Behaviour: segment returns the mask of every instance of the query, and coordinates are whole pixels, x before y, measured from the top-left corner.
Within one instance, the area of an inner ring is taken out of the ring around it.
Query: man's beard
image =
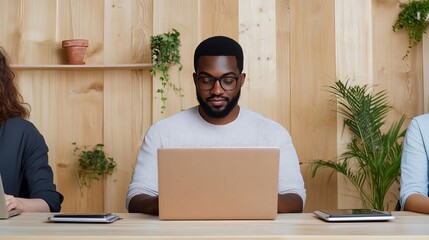
[[[237,94],[238,95],[234,96],[230,101],[227,97],[226,101],[228,102],[226,106],[223,110],[219,111],[215,111],[205,102],[197,92],[197,99],[204,112],[210,117],[215,118],[223,118],[227,116],[234,108],[238,103],[240,97],[241,89],[240,89]]]

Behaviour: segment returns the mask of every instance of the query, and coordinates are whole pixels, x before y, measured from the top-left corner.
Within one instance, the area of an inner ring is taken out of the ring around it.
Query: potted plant
[[[413,47],[421,41],[426,30],[427,24],[426,22],[429,17],[429,0],[412,0],[407,3],[400,3],[401,10],[399,14],[396,22],[393,26],[393,32],[404,28],[407,30],[409,39],[407,52],[403,57],[404,60],[408,55],[412,47]]]
[[[150,37],[151,42],[150,46],[152,54],[152,63],[151,76],[153,77],[159,72],[160,74],[161,88],[157,89],[157,93],[159,93],[162,104],[161,109],[161,113],[165,112],[167,99],[166,93],[167,89],[171,89],[178,95],[181,97],[183,96],[182,89],[170,81],[169,70],[172,65],[179,64],[179,72],[182,68],[182,65],[180,61],[180,33],[176,30],[172,28],[172,32],[164,33]]]
[[[399,181],[401,156],[402,152],[402,141],[405,134],[405,130],[400,130],[405,119],[405,115],[397,122],[392,124],[387,131],[383,132],[386,116],[388,112],[392,107],[388,104],[386,91],[375,93],[370,92],[367,85],[361,86],[352,86],[339,80],[334,85],[330,87],[330,91],[335,97],[337,105],[337,112],[341,114],[344,118],[344,122],[351,134],[351,138],[344,152],[338,157],[337,161],[323,160],[317,160],[313,162],[311,168],[313,178],[317,171],[322,168],[329,168],[344,175],[352,184],[360,194],[362,203],[365,208],[372,208],[380,210],[385,210],[388,206],[384,206],[384,199],[392,184]]]
[[[116,170],[117,165],[112,157],[107,157],[105,152],[103,148],[105,146],[102,144],[96,144],[92,149],[88,149],[88,145],[81,148],[77,147],[75,142],[72,144],[75,145],[74,151],[74,155],[78,157],[79,165],[78,177],[80,186],[83,187],[83,186],[90,187],[92,180],[99,180],[105,176],[110,175]]]

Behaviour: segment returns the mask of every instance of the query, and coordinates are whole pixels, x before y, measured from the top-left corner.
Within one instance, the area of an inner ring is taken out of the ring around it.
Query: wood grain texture
[[[327,223],[315,217],[312,213],[296,214],[279,214],[275,220],[233,221],[160,221],[158,217],[135,213],[123,213],[119,215],[124,218],[111,224],[91,224],[83,223],[63,224],[45,223],[46,219],[53,214],[47,213],[25,213],[21,216],[9,219],[5,221],[0,221],[0,240],[7,239],[47,240],[60,239],[68,240],[91,239],[121,240],[146,239],[168,240],[203,239],[224,239],[234,240],[263,239],[278,240],[282,239],[295,240],[317,239],[326,240],[358,240],[362,239],[373,240],[391,239],[396,240],[425,240],[429,234],[427,226],[429,215],[404,211],[392,213],[397,219],[385,222],[359,222]]]
[[[60,41],[70,38],[88,38],[90,43],[85,58],[87,64],[99,65],[106,64],[151,63],[150,36],[177,29],[181,34],[182,72],[175,67],[170,72],[171,80],[184,89],[184,98],[180,97],[169,91],[167,111],[161,115],[159,96],[155,93],[160,84],[156,76],[153,80],[148,69],[138,70],[93,69],[89,70],[41,69],[16,69],[18,85],[24,98],[32,107],[31,120],[44,136],[50,149],[49,156],[58,189],[65,195],[63,211],[104,211],[124,212],[125,195],[144,134],[152,123],[197,104],[192,78],[194,49],[201,40],[213,35],[227,35],[240,42],[245,52],[245,72],[249,75],[239,103],[270,118],[286,127],[290,132],[300,160],[307,191],[306,213],[317,208],[354,206],[360,201],[348,196],[356,193],[340,178],[330,177],[331,171],[323,171],[312,179],[308,167],[314,159],[334,159],[343,149],[348,135],[342,135],[342,122],[335,113],[335,106],[329,103],[330,94],[325,89],[338,78],[354,77],[354,84],[369,83],[376,90],[386,89],[394,107],[388,123],[398,120],[403,113],[409,118],[429,111],[428,38],[426,33],[423,43],[415,47],[406,61],[401,59],[406,50],[408,38],[405,31],[393,32],[392,27],[400,10],[397,0],[251,0],[90,0],[22,0],[1,0],[0,5],[0,44],[8,53],[12,64],[64,64],[64,54]],[[93,145],[101,142],[106,145],[106,152],[118,161],[118,171],[104,182],[95,182],[91,189],[80,189],[76,179],[78,163],[74,155],[72,141],[82,145]]]
[[[79,168],[78,157],[73,154],[74,142],[82,149],[85,145],[90,148],[99,143],[103,143],[103,102],[104,76],[102,71],[83,72],[79,71],[72,72],[60,71],[55,71],[60,77],[53,79],[59,85],[54,89],[59,92],[58,96],[59,100],[57,108],[59,126],[53,132],[57,134],[55,141],[50,141],[49,146],[58,148],[61,161],[56,164],[61,167],[56,173],[58,180],[58,188],[63,194],[65,199],[61,211],[103,211],[104,205],[104,196],[103,182],[92,181],[91,188],[80,187],[77,176]],[[54,28],[57,32],[56,46],[57,56],[55,63],[65,63],[63,50],[60,45],[62,40],[74,38],[83,38],[89,40],[89,45],[84,59],[86,63],[102,63],[103,52],[101,47],[103,39],[103,23],[104,13],[95,9],[103,9],[103,0],[98,0],[87,3],[82,0],[77,1],[60,1],[56,7],[56,27]]]
[[[311,211],[318,208],[335,208],[337,204],[336,196],[337,192],[336,179],[332,178],[328,181],[331,171],[321,171],[315,178],[311,177],[308,166],[314,159],[333,159],[336,155],[336,116],[329,104],[329,95],[325,88],[335,80],[335,62],[334,1],[318,0],[290,0],[291,20],[291,38],[290,42],[291,56],[291,133],[299,158],[302,163],[302,171],[307,191],[307,200],[305,211]]]
[[[19,54],[22,50],[20,48],[20,43],[22,39],[22,32],[21,25],[23,20],[21,11],[22,1],[13,1],[9,0],[7,1],[2,1],[0,6],[0,14],[2,21],[3,25],[0,25],[0,46],[6,51],[10,58],[10,63],[14,63],[18,62],[19,58]]]
[[[131,156],[132,151],[131,132],[132,115],[133,113],[131,106],[132,100],[132,73],[129,71],[115,71],[104,74],[104,128],[103,132],[104,142],[108,151],[115,160],[117,164],[117,171],[111,176],[107,177],[104,199],[104,210],[108,212],[118,209],[121,213],[125,211],[124,200],[127,190],[127,185],[131,176],[130,172],[129,163],[136,156]],[[132,25],[132,1],[118,1],[110,0],[105,2],[104,8],[105,16],[104,23],[106,27],[104,31],[105,62],[111,63],[130,62],[132,55],[131,43],[132,31],[123,27]]]
[[[262,1],[255,0],[253,1],[240,1],[239,8],[239,18],[240,30],[239,41],[243,49],[245,58],[243,71],[247,74],[245,83],[242,88],[240,102],[241,105],[249,108],[271,119],[277,119],[276,107],[278,99],[276,95],[276,84],[277,80],[276,75],[276,56],[275,52],[276,42],[276,21],[275,0]]]
[[[209,37],[218,35],[222,35],[227,36],[234,39],[238,42],[239,28],[239,22],[238,24],[239,14],[238,10],[239,8],[239,0],[204,0],[199,2],[199,7],[198,36],[198,40],[201,41]]]
[[[372,9],[371,0],[356,1],[350,0],[345,0],[341,1],[336,1],[335,8],[335,26],[336,70],[336,79],[340,79],[343,81],[348,81],[352,85],[362,85],[367,84],[371,87],[373,80],[373,72],[372,68],[373,64],[372,57],[373,48],[372,37]],[[358,193],[350,182],[341,174],[337,174],[338,188],[338,208],[356,208],[361,207],[361,202]],[[347,129],[344,128],[342,115],[337,115],[337,154],[338,156],[345,151],[347,144],[351,137]]]
[[[379,90],[383,89],[387,90],[389,96],[389,100],[395,108],[390,112],[388,122],[396,122],[404,113],[407,117],[411,117],[422,112],[422,98],[422,69],[421,64],[422,60],[421,49],[421,43],[413,49],[409,57],[406,61],[400,60],[405,53],[408,45],[408,39],[405,31],[395,32],[392,31],[392,25],[396,22],[397,14],[400,10],[398,1],[394,0],[381,0],[372,2],[373,14],[373,40],[374,44],[373,51],[374,66],[373,69],[375,90]],[[392,51],[392,49],[398,49],[398,51]]]
[[[336,240],[357,240],[361,239],[380,240],[390,239],[415,240],[427,239],[429,232],[427,225],[429,221],[429,215],[404,211],[391,213],[397,218],[393,221],[379,222],[359,222],[327,223],[315,217],[312,213],[296,214],[279,214],[275,220],[229,221],[160,221],[158,217],[135,213],[123,213],[119,215],[124,218],[111,224],[91,224],[83,223],[63,224],[45,223],[46,219],[53,214],[47,213],[24,213],[20,216],[0,222],[0,239],[50,240],[55,239],[64,239],[68,240],[83,239],[93,240],[104,239],[110,240],[135,239],[179,240],[194,239],[227,239],[231,240],[266,239],[274,239],[303,240],[307,239]]]
[[[129,183],[131,180],[131,175],[133,171],[136,159],[138,155],[144,135],[152,123],[153,99],[153,80],[150,74],[150,69],[142,71],[132,71],[132,90],[131,107],[132,111],[131,122],[131,160],[126,162],[125,168]],[[153,0],[135,0],[132,5],[132,34],[131,38],[132,42],[132,62],[136,62],[151,63],[152,58],[150,48],[150,37],[153,33]],[[126,188],[128,186],[120,186]]]
[[[58,13],[58,31],[61,32],[60,39],[57,39],[60,45],[62,40],[77,38],[89,39],[89,45],[86,51],[85,58],[85,62],[89,64],[98,63],[104,63],[103,54],[105,49],[103,45],[104,39],[104,18],[105,18],[103,9],[105,4],[105,2],[101,0],[90,1],[80,0],[75,1],[58,1],[60,10]],[[63,58],[61,62],[65,62]]]
[[[102,116],[103,108],[103,85],[102,72],[72,72],[60,71],[56,73],[57,77],[53,80],[57,85],[51,90],[57,93],[51,95],[58,100],[52,102],[57,106],[53,115],[58,117],[51,123],[56,128],[51,128],[46,132],[55,134],[55,138],[48,142],[50,149],[56,151],[56,155],[50,155],[50,159],[55,161],[56,170],[55,174],[57,181],[58,190],[64,195],[64,201],[62,205],[62,211],[76,211],[80,212],[93,211],[103,211],[103,183],[94,181],[93,180],[91,188],[79,187],[78,175],[79,165],[78,158],[74,153],[74,147],[72,143],[76,143],[78,147],[82,149],[86,146],[92,148],[95,144],[103,142],[102,136],[103,120]]]
[[[429,34],[425,34],[423,40],[422,44],[423,46],[423,73],[423,113],[429,113],[429,63]]]
[[[107,178],[104,200],[105,211],[110,212],[116,211],[125,212],[125,198],[133,171],[133,167],[143,135],[149,124],[142,122],[150,120],[150,116],[144,116],[144,112],[150,113],[150,102],[145,101],[145,95],[151,96],[151,86],[147,71],[136,70],[138,71],[117,71],[105,72],[104,79],[104,143],[118,165],[118,169],[112,176]],[[119,63],[124,62],[135,62],[148,59],[147,45],[151,34],[151,29],[142,27],[152,21],[147,16],[151,11],[152,2],[146,1],[112,1],[105,2],[105,22],[106,26],[105,31],[105,62]],[[123,26],[136,26],[132,29],[124,28]]]
[[[402,60],[402,57],[406,51],[408,44],[408,39],[406,31],[394,32],[391,29],[397,18],[397,14],[400,10],[398,1],[392,0],[372,1],[373,17],[373,41],[374,45],[373,52],[373,63],[374,87],[375,91],[386,90],[393,108],[389,113],[385,128],[387,129],[392,123],[399,121],[403,114],[409,119],[404,124],[403,128],[406,128],[411,118],[422,113],[423,109],[423,87],[422,48],[421,44],[414,47],[407,59]],[[399,193],[399,187],[395,184],[392,188],[393,194],[389,194],[386,201],[389,203],[389,208],[394,209]],[[397,48],[397,52],[392,50]]]
[[[159,96],[156,92],[160,87],[159,75],[155,76],[153,82],[153,92],[155,92],[153,103],[153,122],[155,122],[197,104],[194,85],[192,77],[193,69],[193,55],[195,47],[198,43],[198,21],[199,1],[195,0],[184,0],[180,1],[170,0],[158,0],[153,2],[154,6],[153,27],[153,35],[169,32],[174,28],[181,33],[180,37],[181,45],[180,49],[181,53],[181,62],[183,66],[183,70],[179,72],[178,66],[174,66],[169,70],[170,77],[170,81],[183,89],[184,97],[180,97],[172,91],[168,91],[167,96],[167,108],[165,112],[161,114],[161,102]]]
[[[278,100],[276,106],[277,119],[286,129],[291,130],[291,70],[290,65],[291,61],[290,46],[290,21],[291,15],[290,11],[289,0],[277,0],[275,9],[276,9],[276,80],[276,95]]]

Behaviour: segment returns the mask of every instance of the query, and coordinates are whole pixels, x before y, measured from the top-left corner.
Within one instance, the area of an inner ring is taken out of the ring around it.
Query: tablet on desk
[[[313,212],[316,216],[326,221],[331,222],[337,222],[358,221],[386,221],[391,220],[395,218],[391,213],[372,209],[336,209],[334,210],[318,210]]]
[[[88,223],[110,223],[120,219],[122,218],[118,215],[111,213],[60,213],[62,214],[57,214],[50,217],[48,217],[48,221],[53,222],[63,222]]]

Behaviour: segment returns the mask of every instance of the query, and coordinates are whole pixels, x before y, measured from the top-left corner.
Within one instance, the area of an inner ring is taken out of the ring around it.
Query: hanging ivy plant
[[[181,88],[170,82],[169,69],[172,65],[179,64],[179,72],[182,68],[182,64],[180,62],[180,33],[176,30],[172,28],[172,32],[164,33],[157,35],[151,37],[151,46],[150,44],[152,55],[152,65],[151,74],[153,78],[158,72],[160,75],[161,86],[156,92],[160,95],[160,99],[162,103],[161,109],[161,113],[165,112],[166,107],[167,97],[167,90],[170,89],[174,91],[178,95],[181,97],[183,96]]]
[[[429,12],[429,0],[412,0],[407,3],[401,3],[400,6],[401,10],[399,14],[396,22],[393,26],[393,32],[405,28],[408,33],[409,40],[408,44],[408,48],[406,53],[403,57],[404,60],[408,55],[411,49],[422,40],[423,36],[426,32],[427,23],[426,22],[426,18]]]

